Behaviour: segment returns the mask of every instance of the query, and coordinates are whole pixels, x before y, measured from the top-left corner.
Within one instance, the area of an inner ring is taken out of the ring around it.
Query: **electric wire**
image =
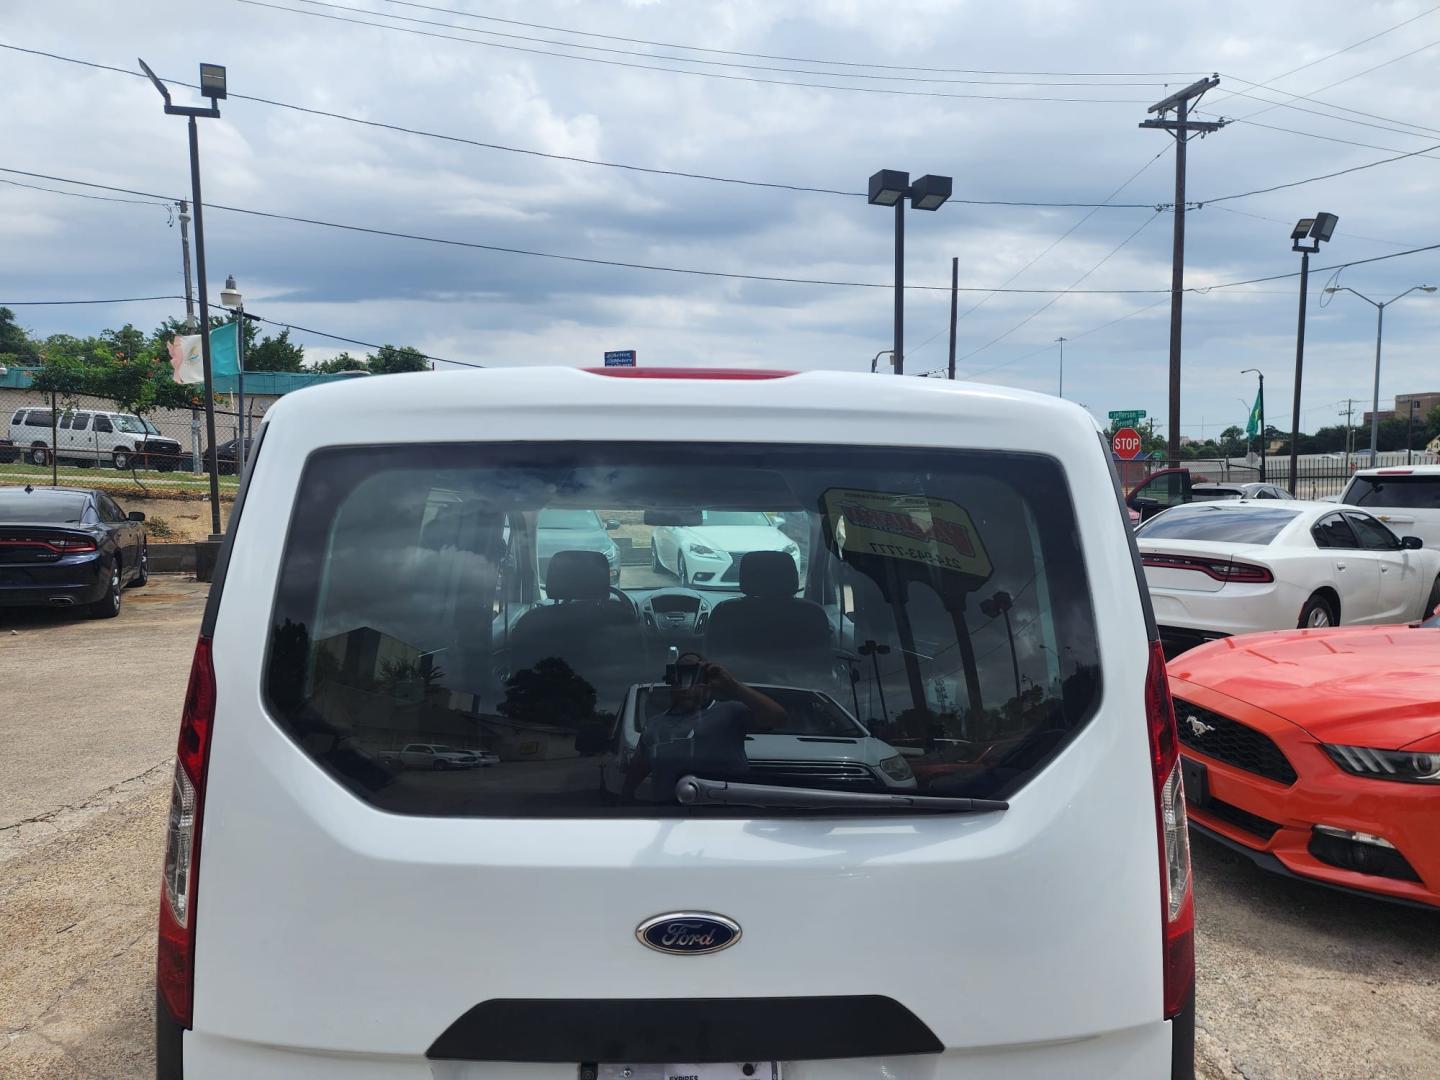
[[[887,70],[924,71],[958,74],[1076,77],[1130,77],[1179,78],[1208,73],[1182,72],[1085,72],[1015,71],[894,65],[777,55],[657,41],[575,29],[469,12],[400,0],[383,0],[388,3],[409,8],[454,15],[477,20],[626,43],[715,54],[821,65],[857,67]]]
[[[428,38],[453,41],[479,47],[511,51],[616,67],[678,74],[735,82],[819,89],[853,93],[929,98],[1059,103],[1118,104],[1146,104],[1143,99],[1068,97],[1029,95],[1007,95],[852,86],[737,75],[708,71],[696,71],[590,56],[580,56],[548,50],[495,42],[337,15],[326,12],[298,9],[258,0],[233,0],[241,4],[304,16],[369,27]],[[320,0],[298,0],[316,4]]]
[[[423,235],[226,205],[207,201],[204,208],[267,219],[298,223],[384,237],[580,263],[726,279],[826,286],[893,290],[893,283],[804,278],[773,275],[763,275],[667,266],[545,252]],[[958,291],[970,293],[993,292],[1034,295],[1171,295],[1170,288],[1080,289],[1073,286],[1063,288],[999,288],[991,286],[960,286]],[[174,202],[156,193],[0,166],[0,172]],[[1393,253],[1316,268],[1315,272],[1377,262],[1440,249],[1439,243],[1420,246]],[[1299,270],[1273,275],[1211,285],[1186,287],[1183,292],[1205,294],[1217,290],[1299,276]],[[929,292],[950,292],[951,285],[907,285],[904,289]],[[1142,230],[1161,215],[1157,211],[1141,225]]]
[[[1239,193],[1198,200],[1192,205],[1196,208],[1200,208],[1208,204],[1235,200],[1292,188],[1365,170],[1381,165],[1422,155],[1440,148],[1440,142],[1417,150],[1370,162],[1364,163],[1321,175],[1283,183]]]
[[[1156,82],[1115,82],[1097,83],[1089,81],[1073,82],[1000,81],[969,78],[955,79],[924,75],[896,75],[780,67],[754,64],[733,60],[709,60],[690,57],[650,53],[463,26],[320,0],[288,0],[306,6],[366,15],[403,22],[538,44],[553,45],[565,48],[698,65],[791,74],[880,81],[990,86],[1087,86],[1091,87],[1126,86],[1160,87],[1168,84]]]
[[[231,92],[228,100],[241,100],[372,128],[502,152],[639,173],[760,188],[858,198],[868,197],[866,192],[675,170],[561,154],[479,140],[457,135],[379,121],[280,100]],[[1155,209],[1155,203],[1101,204],[1023,200],[987,200],[952,196],[949,202],[967,205],[1027,208],[1084,208],[1099,206],[1109,209]],[[147,78],[141,72],[37,49],[0,42],[1,49],[142,79]],[[198,90],[197,85],[179,80],[165,80],[176,85]]]

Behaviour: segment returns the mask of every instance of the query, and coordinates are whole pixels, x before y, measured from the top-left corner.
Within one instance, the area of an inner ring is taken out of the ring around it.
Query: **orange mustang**
[[[1182,767],[1190,824],[1200,832],[1246,854],[1264,868],[1338,888],[1428,907],[1440,907],[1440,617],[1440,612],[1419,625],[1350,627],[1246,635],[1218,640],[1176,657],[1168,669],[1181,742]]]

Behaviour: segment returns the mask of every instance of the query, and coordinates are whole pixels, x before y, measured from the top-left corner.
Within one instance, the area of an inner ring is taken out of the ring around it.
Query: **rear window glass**
[[[592,510],[571,510],[550,508],[539,512],[539,528],[578,530],[599,530],[602,526],[597,514]]]
[[[1392,475],[1371,477],[1355,477],[1346,491],[1342,501],[1348,504],[1358,506],[1415,509],[1440,509],[1440,475]]]
[[[1142,525],[1135,534],[1138,540],[1166,539],[1225,542],[1263,545],[1269,543],[1298,516],[1298,511],[1275,508],[1222,509],[1214,506],[1192,505],[1171,509]]]
[[[85,496],[66,493],[38,492],[27,493],[20,489],[0,490],[0,522],[60,524],[80,522],[87,503]]]
[[[674,784],[681,775],[790,788],[1005,797],[1041,768],[1092,715],[1101,694],[1093,613],[1070,494],[1059,463],[1039,455],[743,444],[605,444],[522,444],[338,448],[311,455],[297,494],[270,631],[264,690],[273,717],[301,748],[358,796],[387,811],[447,816],[763,816],[815,811],[680,805]],[[583,546],[550,552],[541,578],[541,531],[560,508],[617,522],[618,582],[612,584],[610,555]],[[682,542],[692,561],[685,574],[734,572],[734,591],[682,586],[671,552]],[[421,761],[402,751],[420,741],[499,756],[499,760]],[[730,551],[717,545],[707,513],[744,516]]]

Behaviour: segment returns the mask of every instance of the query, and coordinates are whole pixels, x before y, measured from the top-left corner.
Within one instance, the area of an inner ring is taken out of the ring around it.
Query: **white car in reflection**
[[[1417,537],[1398,536],[1368,512],[1331,503],[1270,501],[1195,503],[1174,507],[1150,519],[1135,532],[1160,634],[1170,655],[1205,640],[1250,632],[1360,624],[1406,623],[1425,617],[1440,600],[1440,552],[1424,548]]]
[[[684,586],[738,590],[740,561],[744,554],[755,551],[784,551],[796,562],[797,574],[804,572],[800,547],[778,527],[769,515],[761,511],[703,510],[700,525],[658,527],[652,535],[652,562],[654,570],[672,573]]]
[[[745,750],[750,768],[749,783],[800,786],[879,793],[916,790],[917,782],[907,761],[895,747],[873,735],[832,698],[822,692],[803,688],[757,685],[753,687],[785,708],[787,719],[783,729],[746,735]],[[669,689],[663,684],[636,684],[629,689],[601,762],[603,792],[609,797],[618,797],[648,719],[664,712],[669,705]],[[648,778],[640,783],[635,797],[641,801],[655,801]]]

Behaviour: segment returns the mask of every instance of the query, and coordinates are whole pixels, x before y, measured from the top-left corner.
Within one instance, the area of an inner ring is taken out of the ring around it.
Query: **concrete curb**
[[[194,573],[196,564],[196,551],[194,543],[152,543],[148,545],[149,564],[151,572],[162,573]]]

